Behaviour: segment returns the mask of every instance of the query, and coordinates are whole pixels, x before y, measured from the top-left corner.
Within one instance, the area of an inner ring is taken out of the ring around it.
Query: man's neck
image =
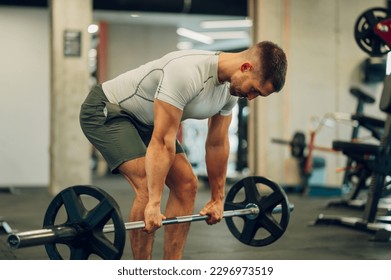
[[[229,82],[230,82],[232,75],[239,69],[241,60],[241,53],[225,53],[223,52],[219,54],[218,65],[218,79],[220,83]]]

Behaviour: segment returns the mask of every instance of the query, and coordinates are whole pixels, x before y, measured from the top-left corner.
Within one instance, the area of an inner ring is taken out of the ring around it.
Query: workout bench
[[[384,131],[379,145],[358,143],[342,141],[333,141],[333,149],[342,151],[347,156],[357,162],[364,163],[371,172],[371,182],[368,189],[367,200],[362,218],[333,216],[319,215],[314,224],[333,224],[347,226],[356,229],[374,233],[374,240],[379,241],[389,241],[391,236],[391,225],[380,221],[377,214],[379,203],[385,188],[385,180],[387,175],[391,174],[391,75],[386,76],[379,106],[380,110],[386,113],[386,118],[384,126]]]

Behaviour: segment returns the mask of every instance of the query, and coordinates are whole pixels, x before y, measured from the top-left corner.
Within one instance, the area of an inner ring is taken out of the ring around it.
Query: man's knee
[[[146,204],[148,200],[148,194],[147,181],[146,174],[144,166],[144,158],[134,160],[125,162],[118,167],[120,172],[134,189],[136,195],[135,199],[140,203],[144,202]]]
[[[197,176],[193,174],[192,176],[189,176],[188,181],[184,184],[186,185],[185,187],[189,193],[190,193],[195,196],[196,192],[197,194],[198,184],[198,180]]]
[[[122,174],[126,177],[135,181],[145,180],[146,176],[145,165],[145,158],[143,157],[127,161],[121,164],[118,168],[121,174]]]
[[[177,177],[171,184],[170,189],[174,189],[174,191],[177,197],[182,200],[190,201],[194,201],[195,199],[198,187],[198,181],[197,177],[193,174],[186,177],[182,177],[179,181]]]

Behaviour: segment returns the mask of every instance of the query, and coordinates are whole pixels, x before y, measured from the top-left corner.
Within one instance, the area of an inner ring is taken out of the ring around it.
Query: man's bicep
[[[183,111],[180,109],[164,101],[159,100],[155,98],[154,105],[154,135],[158,137],[165,137],[167,136],[176,137],[177,132],[179,125],[181,121]]]
[[[225,116],[218,114],[215,115],[209,118],[208,123],[208,135],[207,140],[209,144],[213,144],[221,142],[225,140],[228,136],[229,127],[232,119],[232,114]]]

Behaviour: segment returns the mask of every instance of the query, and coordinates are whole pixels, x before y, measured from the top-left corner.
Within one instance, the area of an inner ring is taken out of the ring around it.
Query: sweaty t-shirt
[[[229,115],[236,103],[238,98],[229,94],[229,83],[219,83],[218,78],[218,52],[192,50],[171,52],[159,59],[144,64],[133,70],[124,73],[111,80],[107,81],[102,84],[102,88],[110,102],[121,106],[141,122],[147,125],[153,125],[153,103],[155,98],[170,104],[182,110],[183,112],[182,120],[189,119],[204,119],[212,116],[216,114]]]

